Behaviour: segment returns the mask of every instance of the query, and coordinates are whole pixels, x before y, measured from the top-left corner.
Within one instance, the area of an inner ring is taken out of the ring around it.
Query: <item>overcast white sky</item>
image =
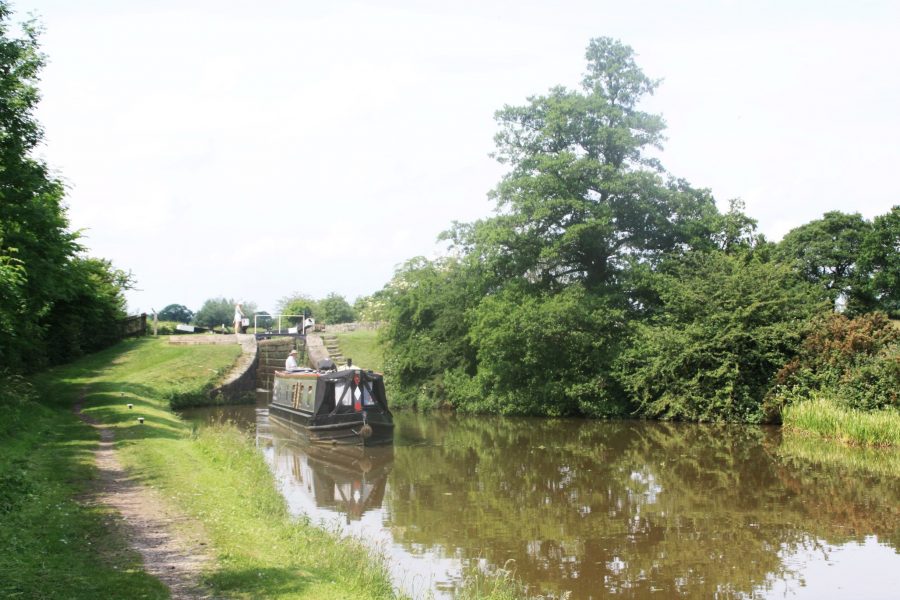
[[[319,298],[336,291],[351,301],[380,289],[404,260],[438,251],[434,238],[454,220],[472,221],[494,210],[486,195],[504,172],[492,159],[495,110],[560,84],[576,88],[585,65],[584,51],[591,37],[613,36],[632,46],[645,73],[665,80],[644,108],[665,115],[669,140],[661,157],[670,173],[712,190],[723,209],[729,198],[741,197],[763,233],[774,239],[832,209],[878,216],[900,202],[895,180],[900,156],[900,2],[855,0],[659,1],[556,0],[374,2],[228,1],[19,0],[13,2],[17,21],[33,10],[46,27],[42,43],[50,61],[42,76],[43,101],[38,113],[47,137],[39,153],[68,184],[69,217],[93,255],[112,259],[117,267],[134,271],[140,290],[128,293],[130,311],[145,311],[178,302],[196,311],[206,298],[222,296],[254,302],[271,312],[278,299],[296,291]]]

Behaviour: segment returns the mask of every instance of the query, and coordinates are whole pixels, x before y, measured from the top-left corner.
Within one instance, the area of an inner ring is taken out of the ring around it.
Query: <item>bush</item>
[[[4,415],[0,422],[0,436],[7,436],[12,434],[17,428],[20,420],[28,404],[36,400],[36,393],[32,385],[22,377],[7,370],[1,370],[0,375],[0,412]]]
[[[450,380],[460,388],[449,392],[462,403],[457,407],[467,411],[533,415],[606,417],[625,413],[625,407],[615,381],[609,377],[610,367],[625,332],[624,314],[601,296],[588,293],[581,284],[572,284],[560,292],[536,295],[511,287],[503,292],[484,299],[477,308],[470,336],[477,348],[478,368],[476,377],[481,391],[477,395],[457,377]]]
[[[883,313],[877,312],[850,318],[836,313],[817,319],[811,323],[798,354],[779,371],[775,379],[775,385],[766,400],[767,409],[777,418],[784,407],[792,403],[812,398],[818,394],[824,393],[839,403],[845,409],[876,410],[888,407],[900,407],[900,332]]]
[[[774,374],[797,351],[807,319],[823,308],[812,285],[803,282],[788,267],[759,260],[750,254],[736,255],[715,252],[693,254],[671,261],[651,277],[650,285],[661,302],[660,314],[637,328],[630,347],[617,362],[617,376],[638,406],[638,414],[647,417],[704,421],[734,421],[757,422],[763,419],[762,402]]]

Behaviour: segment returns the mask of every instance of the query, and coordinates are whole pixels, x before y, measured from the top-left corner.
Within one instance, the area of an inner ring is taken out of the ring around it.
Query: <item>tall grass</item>
[[[890,408],[877,411],[863,411],[841,407],[834,401],[821,396],[788,406],[783,409],[783,422],[786,429],[813,433],[826,438],[835,439],[848,444],[867,446],[900,446],[900,411]]]

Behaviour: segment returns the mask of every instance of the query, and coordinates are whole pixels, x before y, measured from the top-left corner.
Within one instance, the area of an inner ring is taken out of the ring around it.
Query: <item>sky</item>
[[[42,48],[49,58],[40,83],[43,99],[36,113],[46,137],[37,153],[67,185],[68,216],[90,253],[134,274],[137,288],[126,293],[130,312],[148,312],[177,302],[195,311],[210,297],[234,298],[273,312],[280,299],[298,292],[318,299],[335,292],[352,301],[381,289],[401,264],[416,256],[435,257],[442,251],[436,237],[455,221],[468,222],[494,214],[488,195],[506,171],[492,159],[495,111],[562,85],[577,89],[585,66],[584,52],[591,38],[609,35],[633,47],[642,71],[663,83],[640,107],[665,117],[667,142],[659,156],[669,173],[713,192],[722,211],[737,197],[770,240],[835,209],[874,218],[900,203],[894,180],[900,161],[900,3],[888,0],[546,1],[265,1],[20,0],[11,2],[17,22],[32,12],[43,25]]]

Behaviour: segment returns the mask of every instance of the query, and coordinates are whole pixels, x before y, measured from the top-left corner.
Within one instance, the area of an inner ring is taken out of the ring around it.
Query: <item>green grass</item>
[[[28,399],[28,387],[0,396],[4,417],[0,444],[0,598],[168,598],[167,590],[154,578],[141,571],[139,558],[127,549],[108,524],[116,516],[82,501],[96,475],[91,451],[97,447],[97,433],[77,420],[70,409],[83,393],[84,412],[115,431],[119,459],[145,485],[153,486],[203,530],[215,562],[204,580],[217,596],[240,598],[393,598],[394,594],[383,561],[353,540],[345,540],[290,516],[270,472],[253,443],[230,425],[194,431],[168,409],[171,395],[206,389],[235,358],[235,346],[171,346],[161,340],[147,339],[125,343],[71,365],[51,370],[36,379],[37,396]],[[136,416],[145,417],[145,425],[137,424]]]
[[[839,407],[835,401],[824,398],[817,398],[785,407],[783,411],[783,422],[786,429],[813,433],[825,438],[837,440],[848,444],[866,446],[900,446],[900,411],[895,409],[867,412]]]
[[[378,342],[378,330],[358,330],[356,331],[336,334],[343,356],[352,358],[354,365],[379,372],[383,372],[384,366],[384,356],[382,347]]]

